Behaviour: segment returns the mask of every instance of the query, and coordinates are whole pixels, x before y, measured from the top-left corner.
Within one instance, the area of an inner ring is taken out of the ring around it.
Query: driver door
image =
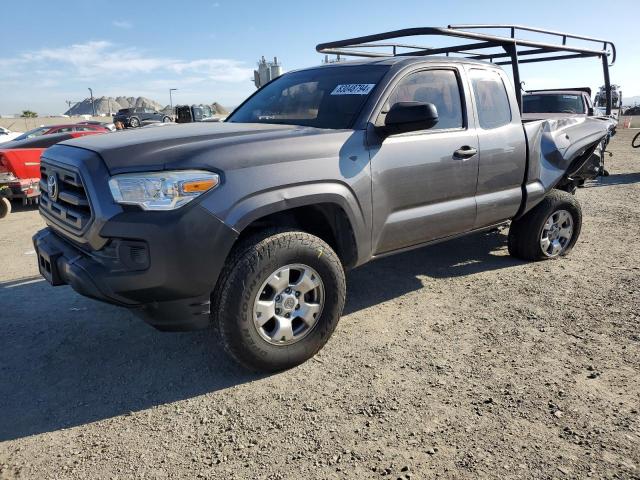
[[[400,80],[387,98],[375,121],[375,125],[384,125],[384,117],[395,102],[412,101],[433,103],[438,111],[439,122],[430,129],[392,135],[377,139],[370,146],[370,153],[373,184],[373,228],[374,256],[472,230],[476,217],[476,204],[475,197],[478,174],[478,138],[473,118],[468,89],[462,80],[464,72],[456,68],[434,67],[409,73]]]

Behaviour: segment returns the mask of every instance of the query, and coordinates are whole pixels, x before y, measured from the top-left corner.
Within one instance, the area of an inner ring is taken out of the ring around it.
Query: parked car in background
[[[100,134],[105,132],[94,130],[87,130],[36,136],[29,139],[7,143],[0,145],[0,219],[11,212],[11,200],[21,200],[24,205],[32,202],[36,202],[40,194],[40,156],[45,149],[59,142],[88,135]]]
[[[135,107],[137,108],[128,108],[119,110],[113,117],[113,122],[122,122],[126,127],[137,128],[149,123],[159,122],[168,123],[172,121],[170,117],[163,113],[149,108]]]
[[[620,108],[622,105],[622,92],[619,85],[612,84],[610,86],[611,98],[612,108]],[[595,105],[601,107],[606,107],[606,88],[603,84],[599,90],[595,97],[594,102]]]
[[[67,124],[59,125],[41,126],[26,132],[12,140],[15,141],[19,141],[46,135],[61,133],[84,132],[106,133],[112,131],[107,128],[101,126],[78,123],[76,124]]]
[[[221,121],[222,116],[215,116],[213,111],[209,105],[179,105],[175,107],[175,113],[176,123],[208,122],[216,122]]]
[[[2,143],[13,140],[17,137],[23,134],[21,133],[23,132],[13,132],[10,130],[3,127],[0,127],[0,143]]]
[[[101,126],[111,131],[115,131],[116,130],[115,125],[113,122],[90,121],[83,121],[78,123],[78,124],[89,125]]]
[[[640,115],[640,106],[634,106],[625,110],[623,114],[626,116],[631,116]]]
[[[557,118],[565,116],[595,116],[595,112],[593,104],[591,100],[591,89],[587,87],[580,88],[541,90],[534,90],[526,92],[523,96],[523,114],[522,116],[524,120],[534,120],[550,118]]]

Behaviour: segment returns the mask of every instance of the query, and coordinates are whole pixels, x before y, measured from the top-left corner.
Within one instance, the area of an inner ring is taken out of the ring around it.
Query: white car
[[[22,134],[22,132],[13,132],[3,127],[0,127],[0,143],[6,142],[14,139]]]

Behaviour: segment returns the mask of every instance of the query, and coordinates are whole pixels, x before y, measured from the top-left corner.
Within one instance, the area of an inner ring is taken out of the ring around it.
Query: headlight
[[[121,204],[137,205],[146,210],[172,210],[183,206],[206,191],[216,187],[219,183],[219,175],[204,171],[187,170],[183,171],[173,171],[116,175],[109,180],[109,186],[115,201]]]

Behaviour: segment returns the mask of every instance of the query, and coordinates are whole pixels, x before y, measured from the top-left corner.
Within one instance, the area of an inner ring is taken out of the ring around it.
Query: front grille
[[[40,184],[41,195],[40,202],[40,209],[44,216],[57,225],[75,234],[82,234],[92,220],[92,212],[88,196],[85,190],[80,173],[71,167],[64,167],[50,163],[43,159],[41,163],[40,171],[41,175]],[[51,178],[55,179],[53,192],[50,188],[49,182]]]

